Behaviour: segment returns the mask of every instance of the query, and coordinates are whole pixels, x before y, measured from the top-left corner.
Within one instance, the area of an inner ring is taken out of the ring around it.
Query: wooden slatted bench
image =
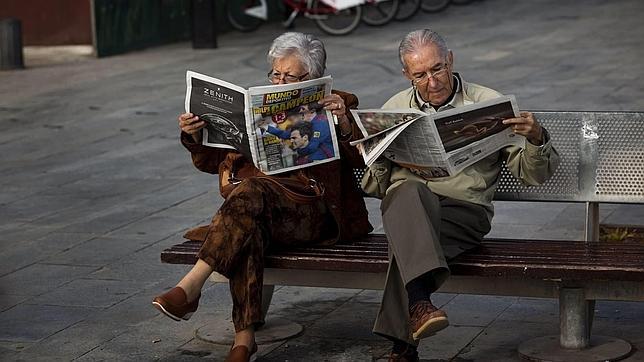
[[[534,112],[537,118],[549,131],[563,160],[556,173],[546,184],[535,187],[525,187],[518,183],[505,168],[501,175],[494,200],[513,201],[577,202],[586,204],[586,230],[584,240],[570,241],[507,239],[486,239],[481,247],[468,252],[450,262],[451,276],[440,292],[558,298],[560,303],[560,334],[557,339],[549,336],[525,342],[519,348],[521,355],[532,360],[552,360],[562,355],[579,360],[614,360],[629,354],[632,348],[627,342],[610,337],[590,336],[595,300],[644,301],[644,243],[621,243],[599,242],[599,203],[644,203],[644,113],[624,112]],[[269,251],[266,260],[264,311],[268,309],[274,285],[382,289],[387,268],[387,243],[384,235],[373,234],[351,244],[341,242],[335,246],[299,248]],[[179,264],[194,264],[200,243],[187,241],[162,251],[161,258],[164,263]],[[224,282],[225,278],[214,274],[213,281]]]

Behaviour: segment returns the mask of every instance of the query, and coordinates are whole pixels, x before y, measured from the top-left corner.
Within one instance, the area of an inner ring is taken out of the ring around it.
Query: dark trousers
[[[389,192],[382,202],[381,207],[384,228],[388,241],[390,262],[383,297],[373,330],[377,334],[390,338],[394,338],[415,345],[419,342],[413,340],[409,324],[408,298],[405,286],[410,280],[430,272],[437,288],[449,277],[449,270],[447,261],[465,251],[479,245],[484,235],[490,231],[490,224],[483,206],[436,195],[422,182],[408,181]]]
[[[217,272],[228,278],[233,302],[233,321],[236,332],[245,329],[252,325],[263,324],[261,308],[265,250],[269,247],[309,244],[316,241],[327,239],[327,235],[336,235],[337,226],[322,200],[310,203],[297,203],[284,196],[281,188],[269,181],[250,178],[243,181],[233,190],[211,221],[205,241],[199,253],[199,258],[205,261]]]

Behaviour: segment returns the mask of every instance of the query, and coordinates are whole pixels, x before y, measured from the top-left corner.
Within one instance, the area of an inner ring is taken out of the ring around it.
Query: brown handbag
[[[219,166],[219,174],[220,194],[226,199],[230,194],[244,179],[255,178],[265,180],[274,184],[280,188],[284,196],[297,203],[310,203],[321,199],[324,194],[324,189],[323,185],[305,175],[301,170],[292,173],[288,176],[282,177],[266,175],[246,160],[241,154],[235,153],[229,153]]]

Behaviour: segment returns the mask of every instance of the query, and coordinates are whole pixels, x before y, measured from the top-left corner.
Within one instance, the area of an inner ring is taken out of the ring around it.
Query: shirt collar
[[[439,108],[438,111],[451,108],[455,108],[457,104],[457,100],[462,92],[462,84],[461,77],[457,72],[453,73],[454,83],[456,90],[453,96],[450,101]],[[417,88],[413,88],[415,89],[415,100],[421,111],[428,113],[437,112],[434,108],[429,102],[425,102],[422,98]]]

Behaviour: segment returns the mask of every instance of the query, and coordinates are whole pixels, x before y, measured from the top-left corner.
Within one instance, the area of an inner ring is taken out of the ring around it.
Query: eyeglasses
[[[283,80],[287,83],[293,83],[301,81],[309,75],[309,73],[308,72],[300,76],[297,76],[286,73],[287,74],[283,74],[272,70],[267,73],[268,79],[272,82],[278,82],[282,80]]]
[[[440,77],[446,74],[448,70],[448,63],[443,63],[439,69],[432,71],[428,71],[424,72],[420,75],[414,76],[412,80],[413,85],[416,86],[420,84],[423,84],[428,82],[430,78],[438,79]]]

